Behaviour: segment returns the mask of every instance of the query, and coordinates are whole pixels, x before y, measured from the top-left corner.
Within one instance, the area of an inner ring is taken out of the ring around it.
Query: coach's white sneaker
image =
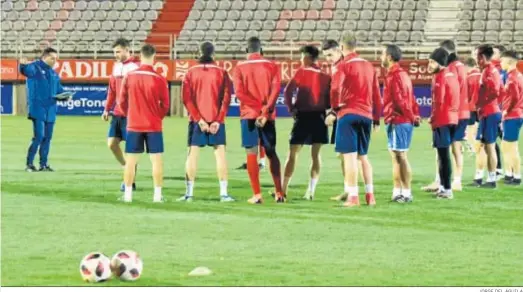
[[[308,190],[307,191],[303,197],[304,200],[313,200],[314,198],[314,193]]]

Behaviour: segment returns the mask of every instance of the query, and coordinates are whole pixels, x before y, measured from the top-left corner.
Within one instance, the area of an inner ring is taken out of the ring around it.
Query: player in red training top
[[[442,48],[438,48],[432,52],[429,58],[428,71],[433,74],[432,87],[432,111],[430,121],[433,132],[433,146],[437,151],[439,175],[441,186],[437,191],[436,197],[442,199],[453,199],[453,194],[451,184],[452,167],[450,155],[450,147],[453,142],[454,134],[458,123],[459,117],[460,89],[458,80],[455,74],[446,67],[449,54]]]
[[[242,145],[247,151],[247,169],[254,195],[248,202],[254,204],[262,203],[262,198],[259,177],[259,168],[257,160],[258,145],[260,141],[265,150],[270,163],[270,170],[276,190],[275,198],[277,202],[285,202],[285,195],[282,191],[280,161],[276,153],[275,105],[280,92],[281,80],[278,66],[273,62],[263,58],[262,53],[261,41],[255,37],[251,37],[247,42],[247,60],[239,63],[236,67],[233,79],[236,95],[240,102],[240,113],[242,137]]]
[[[192,201],[194,184],[200,147],[210,146],[214,147],[220,188],[220,202],[231,202],[235,200],[227,194],[227,165],[225,153],[226,137],[226,131],[224,121],[230,104],[232,87],[232,83],[227,72],[216,65],[213,58],[214,54],[214,45],[209,42],[204,42],[200,48],[201,57],[199,59],[199,64],[190,68],[185,76],[182,86],[182,96],[183,102],[189,114],[188,141],[189,152],[186,163],[186,194],[177,201]]]
[[[384,121],[387,126],[388,148],[392,158],[393,170],[393,182],[394,186],[392,194],[392,201],[400,203],[412,202],[411,182],[412,172],[410,164],[408,160],[407,153],[410,147],[414,126],[419,126],[420,121],[418,105],[414,96],[412,82],[407,72],[402,69],[398,63],[401,59],[402,55],[401,49],[395,45],[388,45],[382,50],[381,60],[382,66],[388,70],[384,83],[383,99],[384,105]]]
[[[373,190],[372,167],[367,155],[372,127],[378,128],[382,109],[382,103],[377,74],[373,64],[359,57],[355,51],[356,45],[356,38],[352,33],[348,33],[342,37],[341,49],[345,57],[341,64],[337,66],[337,70],[333,76],[331,87],[331,106],[333,110],[327,115],[326,122],[329,126],[336,120],[338,120],[336,131],[335,151],[342,154],[345,165],[344,191],[349,195],[344,206],[349,207],[359,206],[358,183],[358,159],[361,163],[366,193],[366,201],[368,205],[376,205]]]
[[[119,163],[123,166],[125,166],[125,159],[122,151],[120,147],[120,142],[126,140],[126,115],[116,106],[117,100],[117,95],[120,94],[122,81],[124,77],[127,73],[136,69],[139,67],[139,62],[131,56],[129,50],[130,42],[123,38],[118,38],[113,45],[113,52],[117,63],[113,66],[113,71],[110,77],[105,108],[101,118],[105,121],[109,121],[110,112],[113,111],[108,134],[108,146]],[[122,193],[125,189],[125,184],[121,183],[121,189]],[[133,189],[137,189],[135,184],[133,181]]]
[[[336,40],[329,39],[325,41],[322,45],[322,51],[324,56],[327,61],[331,66],[331,76],[337,71],[337,66],[342,63],[343,59],[343,55],[340,49],[339,44]],[[335,120],[332,126],[332,130],[330,138],[330,144],[335,144],[336,131],[337,125],[337,120]],[[332,197],[329,199],[336,201],[341,201],[347,199],[347,195],[344,191],[340,194]],[[340,159],[340,163],[342,175],[343,179],[345,176],[345,170],[343,156],[339,153],[337,153],[337,157]]]
[[[319,51],[315,46],[309,45],[301,48],[301,59],[302,67],[297,70],[285,89],[285,103],[289,111],[293,114],[294,120],[294,124],[290,136],[290,148],[285,167],[283,183],[283,192],[288,194],[288,186],[295,168],[295,164],[298,153],[304,145],[311,145],[311,157],[312,161],[310,171],[310,180],[309,185],[304,197],[307,200],[313,200],[320,173],[320,152],[322,145],[329,144],[328,129],[325,123],[325,115],[326,111],[330,106],[329,95],[331,79],[329,75],[322,72],[316,62],[319,56]]]
[[[470,57],[465,60],[465,64],[467,68],[467,82],[469,97],[469,103],[470,117],[467,129],[467,139],[472,146],[473,144],[473,150],[476,155],[475,158],[475,174],[474,179],[482,179],[484,175],[484,171],[486,164],[486,154],[484,149],[482,146],[480,141],[476,140],[479,119],[477,111],[477,103],[479,92],[481,73],[477,66],[475,58]],[[474,57],[477,52],[473,52]]]
[[[169,96],[167,80],[156,72],[153,67],[156,51],[152,45],[144,45],[141,49],[141,65],[137,70],[130,72],[124,77],[121,93],[118,97],[118,105],[123,113],[127,114],[127,124],[126,163],[124,173],[125,190],[123,198],[124,202],[132,202],[132,185],[135,175],[135,168],[140,154],[144,152],[144,147],[150,155],[154,185],[154,191],[153,202],[163,202],[162,192],[163,178],[163,169],[162,154],[164,150],[162,128],[162,120],[169,112]]]
[[[491,61],[494,51],[492,45],[482,45],[478,47],[476,59],[478,64],[483,71],[481,78],[477,105],[480,122],[478,130],[477,139],[481,141],[482,145],[485,149],[487,157],[488,178],[486,183],[483,183],[482,179],[474,179],[474,185],[481,186],[487,188],[496,188],[496,183],[497,177],[496,173],[497,161],[498,160],[495,147],[499,132],[499,125],[501,121],[501,111],[499,105],[499,101],[503,93],[503,87],[499,71]]]
[[[502,104],[503,136],[502,147],[505,169],[505,184],[514,185],[521,185],[521,160],[518,147],[519,134],[523,124],[523,75],[517,70],[517,64],[519,59],[516,51],[505,51],[501,56],[501,68],[507,72],[507,81],[505,87],[505,92]]]

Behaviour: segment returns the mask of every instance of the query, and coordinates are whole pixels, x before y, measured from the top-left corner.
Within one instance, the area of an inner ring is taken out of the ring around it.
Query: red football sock
[[[259,176],[259,168],[256,154],[247,154],[247,170],[249,177],[253,193],[256,195],[262,194],[261,193],[260,181]]]
[[[265,158],[266,155],[264,147],[260,144],[259,145],[259,158],[261,159]]]
[[[280,161],[277,155],[273,155],[273,156],[269,158],[270,162],[270,168],[271,176],[272,176],[276,192],[280,194],[282,194],[281,173]]]

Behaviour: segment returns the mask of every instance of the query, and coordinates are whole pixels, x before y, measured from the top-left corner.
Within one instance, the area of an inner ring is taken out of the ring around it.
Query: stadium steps
[[[170,52],[171,41],[168,35],[170,34],[177,36],[182,29],[195,1],[193,0],[166,0],[158,18],[153,25],[151,31],[145,42],[155,45],[160,56],[168,56]]]
[[[447,0],[431,0],[427,16],[425,28],[425,42],[437,42],[448,39],[454,39],[458,32],[459,16],[461,10],[460,6],[463,1]]]

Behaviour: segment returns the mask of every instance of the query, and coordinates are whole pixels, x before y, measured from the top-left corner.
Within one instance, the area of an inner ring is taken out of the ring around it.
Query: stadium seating
[[[149,1],[79,0],[75,1],[38,1],[34,0],[28,1],[19,0],[11,1],[2,1],[2,48],[8,50],[33,51],[51,45],[58,47],[62,51],[92,51],[94,45],[99,50],[111,50],[111,45],[116,36],[123,36],[134,40],[137,44],[145,41],[151,30],[154,22],[158,17],[164,2],[159,0]]]
[[[214,41],[220,51],[241,51],[246,38],[257,36],[273,47],[280,45],[297,47],[303,43],[318,42],[328,38],[338,39],[343,31],[354,31],[362,44],[370,46],[391,42],[417,47],[430,42],[426,28],[435,23],[427,23],[431,7],[438,6],[437,0],[195,0],[144,0],[140,1],[126,0],[6,0],[1,2],[1,46],[3,52],[35,52],[49,45],[55,46],[62,52],[111,51],[111,43],[119,35],[132,39],[136,49],[145,41],[154,44],[169,54],[173,45],[177,53],[192,53],[196,51],[200,42],[205,40]],[[448,33],[462,44],[473,45],[483,42],[494,42],[523,48],[523,0],[460,0],[459,26],[454,29],[450,28]]]
[[[423,33],[429,2],[428,0],[337,0],[270,0],[248,1],[230,0],[196,0],[175,45],[178,51],[195,51],[202,40],[218,41],[220,47],[242,47],[246,37],[257,36],[265,42],[276,43],[301,43],[314,41],[318,42],[328,38],[339,38],[342,32],[348,30],[355,30],[360,42],[371,44],[386,42],[413,43],[419,44],[423,39]]]
[[[464,0],[462,4],[462,11],[460,17],[459,30],[456,39],[461,42],[469,43],[473,46],[483,42],[500,43],[509,47],[514,46],[518,47],[523,46],[523,0],[509,0]]]

